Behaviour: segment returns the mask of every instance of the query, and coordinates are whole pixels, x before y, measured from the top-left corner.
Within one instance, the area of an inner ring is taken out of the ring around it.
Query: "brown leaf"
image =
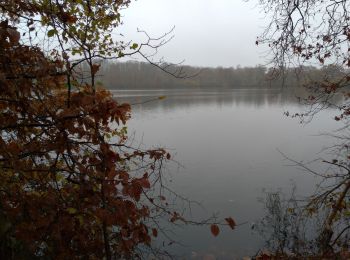
[[[140,184],[142,187],[143,188],[149,189],[150,187],[150,183],[148,179],[147,178],[144,178],[140,179]]]
[[[17,44],[19,42],[20,38],[20,33],[15,29],[11,28],[7,28],[7,33],[8,31],[9,38],[12,43]]]
[[[157,229],[153,228],[152,231],[153,236],[156,237],[157,237],[158,233]]]
[[[91,68],[91,71],[94,76],[98,71],[100,67],[100,64],[93,64]]]
[[[233,218],[231,217],[227,218],[225,218],[225,220],[233,231],[234,227],[235,229],[236,224]]]
[[[219,228],[216,224],[212,224],[211,227],[211,232],[215,237],[218,236],[219,232],[220,234],[220,229]]]

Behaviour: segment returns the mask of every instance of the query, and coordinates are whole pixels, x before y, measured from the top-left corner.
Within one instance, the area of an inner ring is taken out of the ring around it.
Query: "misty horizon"
[[[155,60],[163,58],[166,62],[176,63],[184,61],[183,65],[203,67],[235,67],[239,65],[243,67],[261,64],[265,65],[270,61],[266,48],[255,44],[256,38],[262,34],[266,16],[256,5],[255,1],[233,1],[225,0],[215,1],[207,0],[203,1],[197,0],[188,1],[182,0],[176,2],[168,0],[133,1],[129,7],[123,11],[123,18],[124,23],[119,29],[125,41],[141,42],[145,39],[142,33],[137,33],[137,29],[146,31],[152,37],[158,37],[168,32],[174,27],[174,31],[170,35],[172,39],[158,50]],[[142,61],[142,57],[137,60]]]

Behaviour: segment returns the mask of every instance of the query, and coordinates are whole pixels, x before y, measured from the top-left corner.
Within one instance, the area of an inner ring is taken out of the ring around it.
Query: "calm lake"
[[[162,90],[148,91],[134,90],[132,91],[112,91],[119,102],[126,101],[133,104],[132,118],[128,124],[128,131],[134,143],[144,148],[163,147],[170,151],[175,162],[170,162],[165,169],[169,186],[179,194],[192,200],[200,202],[202,206],[191,205],[191,214],[194,219],[206,219],[216,212],[221,218],[232,216],[238,224],[248,222],[232,231],[227,228],[222,228],[219,237],[211,236],[209,227],[200,227],[186,226],[177,228],[171,236],[183,244],[166,247],[171,252],[186,259],[233,259],[256,254],[259,248],[263,247],[265,241],[250,227],[264,215],[263,205],[258,199],[265,196],[263,191],[283,191],[288,195],[295,183],[298,195],[310,195],[315,188],[316,178],[300,169],[284,158],[280,152],[295,160],[306,162],[321,158],[327,158],[327,151],[320,152],[325,148],[331,146],[335,140],[322,134],[330,132],[340,126],[332,119],[334,110],[318,114],[310,124],[300,124],[297,119],[284,116],[284,112],[294,113],[303,111],[303,107],[294,102],[294,98],[284,98],[283,91],[261,90],[210,91]],[[311,166],[321,171],[324,166],[317,160]],[[157,97],[165,95],[167,99],[157,100]]]

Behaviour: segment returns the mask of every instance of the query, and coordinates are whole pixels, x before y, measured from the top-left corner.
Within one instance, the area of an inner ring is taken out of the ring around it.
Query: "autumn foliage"
[[[0,1],[0,199],[0,259],[29,259],[33,258],[56,259],[104,259],[137,258],[152,247],[152,241],[162,230],[158,221],[160,217],[172,223],[176,222],[205,225],[212,224],[212,233],[216,236],[219,232],[218,222],[202,222],[188,221],[168,204],[164,191],[165,187],[161,177],[163,162],[172,158],[164,149],[143,150],[135,147],[128,141],[126,123],[130,116],[130,104],[119,104],[109,92],[96,83],[96,77],[103,59],[114,59],[138,53],[147,60],[147,55],[142,53],[142,48],[147,47],[155,49],[163,44],[162,37],[156,39],[148,38],[145,43],[139,44],[117,40],[112,34],[120,22],[120,10],[128,6],[130,0],[111,0],[95,1],[91,0],[53,1],[49,0],[27,1],[16,0],[12,1]],[[225,223],[233,229],[237,224],[229,217]],[[153,43],[160,39],[159,45]]]
[[[58,74],[62,69],[62,62],[58,60],[47,60],[40,50],[19,44],[16,30],[10,27],[6,22],[2,22],[0,32],[0,82],[0,123],[1,127],[0,144],[0,159],[1,177],[0,181],[1,211],[1,241],[20,241],[22,246],[33,255],[55,256],[55,258],[87,257],[100,259],[106,256],[131,256],[136,245],[143,244],[150,245],[152,232],[156,237],[156,231],[145,224],[144,220],[151,216],[150,208],[140,201],[143,193],[151,188],[150,177],[157,169],[157,163],[169,156],[163,149],[144,151],[127,149],[125,131],[117,126],[124,125],[129,117],[130,109],[129,104],[118,104],[107,91],[100,90],[93,94],[92,89],[87,86],[72,94],[69,108],[67,104],[67,95],[64,78]],[[2,255],[13,255],[17,245],[1,243]],[[132,168],[132,163],[137,163],[138,171]]]
[[[151,236],[157,236],[157,229],[150,223],[157,199],[145,195],[155,184],[160,162],[171,157],[162,149],[144,151],[127,146],[126,128],[122,127],[130,117],[130,105],[120,104],[114,100],[109,92],[104,90],[97,90],[89,84],[79,84],[73,92],[67,89],[67,65],[62,57],[53,51],[49,59],[39,47],[22,44],[20,32],[6,19],[0,23],[0,211],[0,255],[2,259],[40,257],[60,259],[83,258],[93,259],[130,257],[137,256],[136,247],[140,245],[151,246]],[[26,2],[17,2],[17,4],[30,5]],[[68,20],[74,18],[67,16]]]

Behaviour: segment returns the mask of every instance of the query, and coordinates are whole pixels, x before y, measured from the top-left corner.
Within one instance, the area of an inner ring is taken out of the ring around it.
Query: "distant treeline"
[[[142,62],[132,62],[110,62],[102,64],[99,73],[98,79],[106,88],[119,90],[128,89],[179,89],[184,88],[207,89],[211,88],[220,89],[264,89],[271,88],[275,89],[281,87],[294,89],[299,88],[308,81],[319,80],[326,76],[329,77],[336,77],[343,73],[338,67],[332,66],[328,66],[322,69],[318,69],[314,67],[306,67],[290,69],[285,72],[284,77],[279,77],[275,78],[276,73],[273,69],[262,66],[251,67],[221,68],[223,67],[211,68],[203,68],[187,66],[183,66],[182,69],[187,76],[195,75],[197,76],[186,78],[177,78],[168,74],[156,67],[148,63]],[[173,72],[179,67],[174,67]]]

